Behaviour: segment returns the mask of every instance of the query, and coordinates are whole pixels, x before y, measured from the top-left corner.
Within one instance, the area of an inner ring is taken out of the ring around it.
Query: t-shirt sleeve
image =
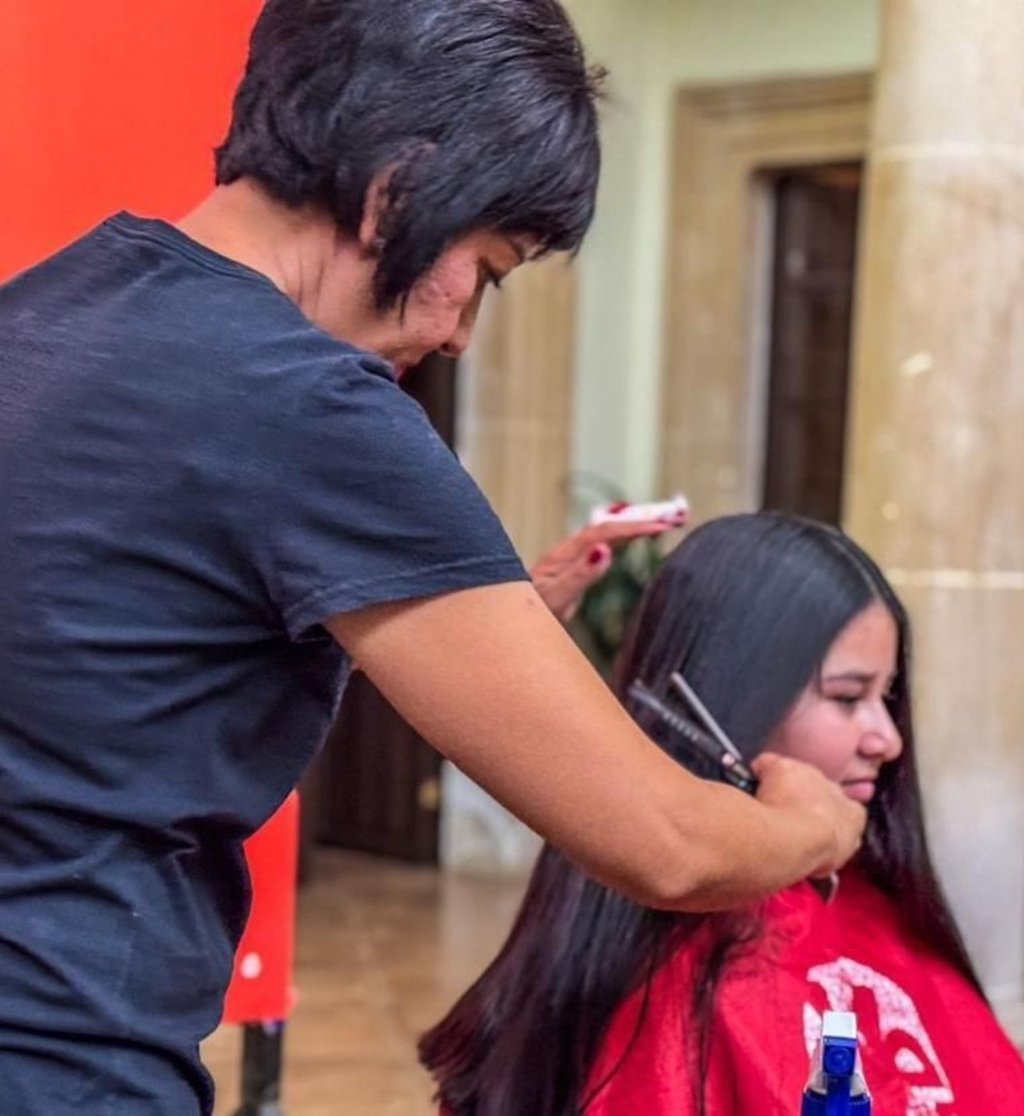
[[[479,586],[529,578],[504,529],[475,483],[432,427],[421,407],[367,359],[354,356],[336,360],[322,370],[256,436],[253,459],[260,477],[258,555],[261,576],[290,636],[297,638],[329,617],[375,604],[418,598]]]

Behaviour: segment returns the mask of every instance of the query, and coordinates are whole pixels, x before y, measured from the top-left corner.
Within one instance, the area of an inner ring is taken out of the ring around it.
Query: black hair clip
[[[711,715],[681,674],[675,672],[670,677],[670,683],[686,702],[697,723],[682,712],[669,706],[638,679],[631,684],[627,693],[633,700],[657,715],[659,719],[684,739],[689,746],[717,766],[724,781],[749,794],[756,794],[758,782],[739,751]]]

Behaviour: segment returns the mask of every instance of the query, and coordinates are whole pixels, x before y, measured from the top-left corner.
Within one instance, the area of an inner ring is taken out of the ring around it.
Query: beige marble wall
[[[885,566],[910,607],[916,634],[920,750],[932,833],[940,868],[987,986],[1016,1028],[1024,1022],[1024,296],[1024,6],[999,0],[886,0],[868,183],[866,233],[861,267],[847,493],[848,528]]]

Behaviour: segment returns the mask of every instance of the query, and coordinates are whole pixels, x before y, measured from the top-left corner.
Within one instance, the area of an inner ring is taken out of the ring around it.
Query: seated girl
[[[693,755],[689,744],[634,698],[637,683],[677,710],[671,675],[680,672],[748,761],[764,751],[812,762],[870,810],[863,851],[831,886],[807,881],[739,914],[681,915],[644,909],[588,879],[550,846],[543,850],[509,940],[491,967],[420,1044],[421,1058],[437,1079],[441,1101],[450,1116],[612,1116],[797,1114],[825,1010],[857,1012],[864,1068],[877,1116],[978,1116],[1024,1109],[1024,1064],[988,1007],[931,863],[925,836],[914,748],[908,674],[909,634],[905,611],[875,563],[846,536],[824,525],[768,513],[716,519],[693,533],[668,559],[646,596],[619,665],[618,692],[640,722],[678,761],[709,777],[722,769]]]

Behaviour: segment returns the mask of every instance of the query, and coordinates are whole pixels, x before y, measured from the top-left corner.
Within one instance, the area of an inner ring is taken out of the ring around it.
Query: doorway
[[[774,242],[770,304],[770,328],[763,506],[835,523],[841,522],[852,320],[862,176],[862,163],[851,162],[817,166],[806,166],[773,172],[770,177],[774,217]]]
[[[868,143],[872,81],[867,74],[848,74],[686,87],[677,92],[666,321],[661,490],[684,490],[702,520],[760,506],[765,494],[765,453],[774,222],[763,218],[772,201],[768,169],[843,167],[863,161]]]

